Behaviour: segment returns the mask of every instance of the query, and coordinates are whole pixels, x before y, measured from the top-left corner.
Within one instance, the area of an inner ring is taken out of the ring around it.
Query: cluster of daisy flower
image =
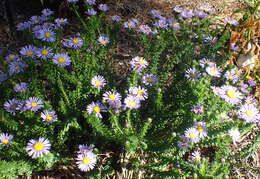
[[[201,139],[205,138],[208,134],[207,126],[205,122],[201,121],[194,123],[193,127],[186,129],[185,134],[180,137],[180,141],[178,143],[179,148],[184,149],[188,149],[190,143],[198,143]]]
[[[79,169],[82,171],[86,172],[92,170],[95,166],[97,161],[97,157],[93,152],[93,147],[91,144],[90,146],[84,145],[79,145],[79,149],[78,154],[76,159],[76,163]]]

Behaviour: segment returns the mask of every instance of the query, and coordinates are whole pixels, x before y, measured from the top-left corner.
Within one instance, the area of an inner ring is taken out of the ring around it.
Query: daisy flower
[[[152,29],[147,25],[140,25],[138,31],[144,33],[144,34],[149,35],[151,32],[152,34]]]
[[[80,48],[83,46],[83,40],[82,39],[78,37],[73,37],[75,38],[66,39],[63,44],[65,46],[69,48],[79,49]]]
[[[161,12],[158,10],[151,10],[150,13],[151,14],[155,17],[157,18],[161,17]]]
[[[88,114],[95,114],[96,117],[101,118],[102,118],[101,112],[106,112],[106,110],[104,106],[100,104],[102,103],[99,102],[93,102],[87,106],[87,110]]]
[[[90,16],[93,16],[97,14],[97,13],[98,12],[93,9],[87,9],[87,11],[85,11],[86,14]]]
[[[107,91],[109,92],[105,92],[103,95],[103,100],[107,102],[108,103],[112,103],[116,101],[121,101],[121,94],[117,93],[119,92],[115,92]]]
[[[196,114],[200,114],[204,112],[204,108],[203,105],[199,104],[200,105],[194,106],[192,107],[191,112],[195,113]]]
[[[200,138],[199,136],[200,134],[198,131],[195,127],[190,128],[186,129],[185,134],[184,132],[185,136],[186,137],[192,142],[195,143],[199,142]]]
[[[219,69],[218,69],[216,65],[211,65],[207,67],[205,68],[207,69],[205,69],[208,74],[213,77],[220,77],[221,74]]]
[[[54,20],[56,24],[57,27],[61,27],[68,24],[68,20],[65,18],[58,18]]]
[[[213,94],[214,94],[219,96],[222,91],[220,87],[213,86],[211,87]]]
[[[93,169],[94,169],[95,165],[96,165],[97,159],[96,155],[91,151],[83,154],[78,154],[76,160],[77,160],[76,163],[79,169],[84,172],[87,172]]]
[[[244,100],[246,104],[252,104],[256,106],[257,104],[257,100],[252,96],[247,96]]]
[[[180,29],[180,25],[176,20],[172,19],[168,19],[167,22],[168,20],[168,26],[176,30]]]
[[[191,10],[185,10],[180,13],[180,14],[183,18],[188,19],[193,17],[194,16],[194,12]]]
[[[43,9],[41,12],[43,16],[49,16],[54,14],[54,12],[52,10],[48,9]]]
[[[16,28],[18,31],[22,31],[30,28],[32,24],[30,21],[25,21],[27,22],[22,22],[17,24],[16,27]]]
[[[36,53],[38,49],[35,47],[31,45],[27,45],[27,46],[21,48],[20,53],[22,55],[25,57],[31,58],[30,57],[32,58],[36,56]]]
[[[52,60],[54,63],[61,67],[69,66],[71,63],[70,57],[66,54],[55,54]]]
[[[121,21],[121,17],[116,15],[115,15],[111,17],[112,21],[116,22],[120,22]]]
[[[158,80],[156,76],[152,74],[148,74],[148,75],[143,76],[142,80],[144,80],[142,82],[146,85],[152,86],[158,83]]]
[[[188,149],[189,147],[189,140],[186,136],[182,135],[180,137],[180,141],[178,141],[178,147],[181,149]]]
[[[7,73],[0,73],[0,83],[4,82],[6,79],[7,81],[8,75]]]
[[[103,35],[98,38],[98,42],[101,46],[105,46],[110,43],[109,39],[107,39],[109,38],[104,35]]]
[[[41,48],[37,51],[37,57],[42,58],[40,59],[45,59],[50,58],[54,55],[53,52],[53,50],[49,47],[45,47],[45,46]]]
[[[24,62],[20,61],[14,61],[16,62],[11,62],[9,65],[9,73],[12,74],[16,74],[24,71],[27,66],[28,65]]]
[[[95,87],[99,89],[103,88],[106,84],[106,80],[102,77],[104,76],[96,75],[98,76],[94,76],[91,80],[91,84]]]
[[[40,115],[42,119],[48,123],[52,123],[56,121],[57,121],[57,116],[55,111],[51,110],[43,110],[45,111],[41,112],[41,115]]]
[[[25,93],[28,89],[29,87],[28,83],[22,82],[20,83],[19,83],[14,86],[14,90],[17,92],[21,93]]]
[[[10,145],[13,138],[13,135],[6,133],[1,133],[0,136],[0,144],[4,145],[5,146],[6,146]]]
[[[129,20],[125,22],[124,22],[123,26],[125,27],[123,28],[131,29],[135,28],[139,23],[133,20]]]
[[[192,81],[197,80],[201,77],[201,73],[197,71],[197,70],[193,68],[190,68],[187,70],[186,71],[185,77],[190,80]]]
[[[37,34],[36,37],[38,39],[40,39],[44,41],[50,42],[54,42],[55,40],[55,35],[56,37],[55,31],[54,33],[51,29],[45,28],[40,30],[35,34]]]
[[[236,83],[238,80],[238,76],[236,75],[231,71],[227,71],[225,74],[225,78],[228,80],[234,82],[232,83]]]
[[[85,154],[86,153],[94,151],[93,150],[93,144],[91,144],[88,146],[89,145],[80,144],[79,147],[79,151],[76,153],[81,154]]]
[[[84,0],[85,3],[91,5],[95,5],[96,4],[96,0]]]
[[[166,18],[162,18],[158,20],[154,23],[154,25],[155,27],[163,29],[167,29],[168,25],[167,20]]]
[[[135,97],[136,98],[141,101],[147,99],[148,97],[148,93],[146,89],[141,87],[142,86],[137,86],[139,87],[130,87],[129,89],[129,93],[130,95]]]
[[[99,4],[98,7],[98,9],[104,12],[107,12],[109,10],[109,6],[108,8],[107,4]]]
[[[191,157],[193,162],[199,162],[201,159],[201,153],[198,151],[194,151],[193,153],[192,151]]]
[[[201,138],[205,138],[206,137],[208,132],[207,131],[207,127],[205,122],[201,121],[197,122],[196,122],[193,127],[196,128],[196,129],[199,133],[199,137]]]
[[[43,103],[39,98],[35,97],[29,97],[29,99],[25,101],[25,105],[28,110],[33,111],[37,111],[43,107]]]
[[[260,119],[260,114],[258,110],[255,105],[251,104],[245,104],[240,108],[239,113],[239,117],[243,119],[248,123],[258,121],[256,120]]]
[[[4,58],[8,61],[15,61],[20,57],[16,54],[10,54]]]
[[[140,72],[145,68],[148,66],[148,62],[142,57],[136,56],[138,57],[134,57],[130,62],[131,67],[135,70],[139,72]]]
[[[14,98],[10,100],[9,100],[4,103],[4,107],[6,111],[11,113],[11,114],[15,115],[17,110],[19,110],[19,107],[20,101]]]
[[[125,107],[131,109],[138,109],[140,106],[140,100],[137,98],[133,96],[129,96],[125,98],[124,103],[125,103]]]
[[[202,11],[195,11],[194,14],[195,16],[202,19],[208,17],[208,14]]]
[[[242,98],[242,94],[237,90],[238,89],[234,87],[229,85],[225,85],[221,87],[220,93],[220,97],[222,97],[225,101],[230,103],[233,104],[238,104],[240,103]]]
[[[233,26],[238,26],[239,25],[238,21],[232,18],[230,18],[224,17],[224,22],[229,24]]]
[[[43,19],[39,16],[32,16],[30,19],[31,23],[34,24],[39,24],[42,20]]]
[[[211,59],[205,58],[203,58],[199,60],[199,65],[203,68],[207,66],[215,65],[214,61],[213,63]]]
[[[184,11],[184,8],[179,7],[175,7],[173,10],[174,12],[179,13],[180,13]]]
[[[213,12],[212,8],[208,5],[202,5],[204,6],[200,6],[199,9],[208,13],[209,13]]]
[[[239,142],[241,138],[240,137],[240,133],[238,129],[239,128],[233,128],[229,130],[228,133],[228,134],[231,138],[234,144],[237,142]]]
[[[50,149],[51,145],[48,139],[47,139],[40,137],[38,140],[32,139],[27,143],[26,151],[29,153],[27,154],[33,158],[37,158],[42,156],[48,154]]]

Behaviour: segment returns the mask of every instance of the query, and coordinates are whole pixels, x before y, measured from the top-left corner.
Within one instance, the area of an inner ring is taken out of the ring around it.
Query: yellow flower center
[[[240,75],[242,73],[238,70],[235,70],[235,74]]]
[[[254,115],[254,113],[250,110],[248,110],[244,113],[249,117],[253,117]]]
[[[14,55],[10,55],[10,56],[8,57],[12,59],[16,57]]]
[[[79,42],[79,40],[77,39],[73,39],[73,43],[78,44]]]
[[[44,34],[46,38],[50,38],[51,37],[51,33],[49,32],[45,32],[45,34]]]
[[[53,118],[53,116],[49,115],[47,115],[46,118],[46,120],[51,121]]]
[[[197,76],[197,74],[193,73],[192,75],[191,73],[191,78],[196,78]]]
[[[229,98],[236,98],[237,94],[236,96],[236,92],[230,89],[229,90],[228,89],[226,93]]]
[[[57,60],[58,62],[63,64],[64,63],[66,62],[66,59],[61,57],[62,58],[58,58]]]
[[[201,126],[198,126],[197,129],[201,134],[204,130],[205,129]]]
[[[43,143],[39,143],[41,142],[34,144],[33,148],[37,151],[39,151],[43,149],[44,147]]]
[[[14,104],[9,107],[13,110],[14,110],[18,107],[16,106],[18,105]]]
[[[59,22],[61,23],[66,22],[62,19],[60,19]]]
[[[145,63],[145,59],[141,58],[139,61],[140,64],[144,64]]]
[[[35,23],[38,23],[40,21],[38,20],[34,20]]]
[[[152,83],[155,81],[151,78],[147,78],[147,82]]]
[[[213,67],[213,69],[212,67],[210,71],[212,75],[216,75],[218,71],[217,72],[217,68]]]
[[[32,102],[31,105],[31,107],[36,107],[38,104],[36,102]]]
[[[194,133],[190,133],[189,136],[191,139],[195,139],[197,137]]]
[[[126,24],[130,27],[134,25],[131,23]]]
[[[114,100],[116,99],[116,95],[112,94],[110,96],[109,94],[109,99]]]
[[[92,109],[97,113],[100,113],[101,110],[100,107],[96,106]]]
[[[128,104],[129,107],[136,107],[136,102],[134,101],[129,101]]]
[[[17,69],[17,70],[21,68],[18,64],[16,67],[15,65],[15,69]]]
[[[234,78],[232,77],[234,76],[230,75],[227,77],[232,80]]]
[[[96,86],[100,86],[102,83],[101,82],[97,80],[95,83]]]
[[[101,44],[105,45],[107,42],[108,41],[103,40],[102,39]]]
[[[143,95],[145,93],[141,90],[138,90],[137,94],[139,95]]]
[[[87,165],[91,163],[90,159],[87,157],[83,158],[83,162],[82,160],[83,164]]]
[[[175,22],[173,22],[172,25],[175,26],[178,24]]]
[[[33,51],[27,51],[27,55],[32,55],[33,53]]]
[[[41,54],[44,55],[48,55],[49,51],[45,49],[41,51]]]
[[[8,144],[9,142],[9,140],[7,139],[5,139],[3,140],[2,141],[3,144]]]

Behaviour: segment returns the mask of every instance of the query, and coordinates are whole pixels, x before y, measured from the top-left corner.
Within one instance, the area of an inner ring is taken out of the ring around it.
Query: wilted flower
[[[90,16],[93,16],[97,14],[97,13],[98,12],[93,9],[87,9],[87,11],[85,11],[86,14]]]
[[[131,109],[138,109],[140,106],[140,100],[137,98],[133,96],[129,96],[125,98],[124,103],[125,103],[125,107]]]
[[[29,87],[28,83],[22,82],[20,83],[19,83],[14,86],[14,90],[17,92],[21,93],[25,93],[28,89]]]
[[[98,7],[98,9],[104,12],[108,11],[109,10],[109,6],[108,8],[107,4],[99,4]]]
[[[104,106],[100,104],[102,103],[99,102],[93,102],[87,106],[87,107],[88,114],[95,114],[96,117],[101,118],[102,118],[101,112],[106,112],[106,110]]]
[[[86,153],[94,151],[93,150],[93,144],[91,144],[88,146],[89,145],[80,144],[79,147],[79,151],[76,153],[81,154],[85,154]]]
[[[230,137],[231,137],[234,144],[235,144],[235,143],[240,141],[240,133],[238,129],[239,128],[234,128],[230,129],[228,133]]]
[[[143,76],[143,78],[142,79],[144,84],[147,85],[152,86],[158,83],[158,80],[156,76],[152,74],[150,74]]]
[[[29,99],[25,101],[26,108],[31,111],[37,111],[43,107],[43,103],[39,98],[35,97],[29,97]]]
[[[27,154],[33,158],[37,158],[42,156],[48,154],[50,149],[51,145],[48,139],[47,139],[40,137],[38,140],[32,139],[28,142],[26,149],[26,151],[29,153]]]
[[[260,114],[258,110],[255,105],[251,104],[245,104],[242,106],[241,107],[239,111],[239,117],[243,119],[248,123],[254,122],[253,123],[260,119]]]
[[[43,110],[45,111],[41,112],[41,117],[44,121],[48,123],[52,123],[56,121],[57,121],[57,116],[55,111],[51,110]]]
[[[0,136],[0,144],[4,145],[5,146],[6,146],[10,145],[13,138],[13,135],[6,133],[1,133]]]
[[[106,84],[106,80],[102,77],[104,76],[96,75],[98,76],[94,76],[91,81],[91,84],[95,87],[99,89],[103,88]]]
[[[103,35],[98,38],[98,42],[100,45],[105,46],[110,43],[109,39],[107,39],[109,38],[104,35]]]
[[[79,169],[82,171],[86,172],[91,170],[95,167],[97,160],[96,156],[92,151],[88,151],[90,152],[87,152],[83,154],[78,154],[77,159],[76,157],[77,162],[76,163]]]
[[[52,60],[54,63],[61,67],[69,66],[71,63],[70,57],[66,54],[58,54],[54,55],[54,56]]]
[[[11,74],[15,74],[16,72],[16,74],[21,72],[24,71],[27,66],[28,65],[24,62],[20,61],[14,61],[16,62],[11,62],[9,65],[9,73]]]
[[[191,112],[195,113],[196,114],[200,114],[204,112],[204,108],[203,105],[199,104],[200,105],[194,106],[192,107]]]

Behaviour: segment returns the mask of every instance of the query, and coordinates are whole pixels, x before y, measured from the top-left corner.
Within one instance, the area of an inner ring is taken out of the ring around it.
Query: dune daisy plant
[[[48,139],[40,137],[38,140],[32,139],[27,143],[26,151],[27,151],[29,156],[33,158],[36,158],[41,157],[49,153],[51,146],[51,145]]]

